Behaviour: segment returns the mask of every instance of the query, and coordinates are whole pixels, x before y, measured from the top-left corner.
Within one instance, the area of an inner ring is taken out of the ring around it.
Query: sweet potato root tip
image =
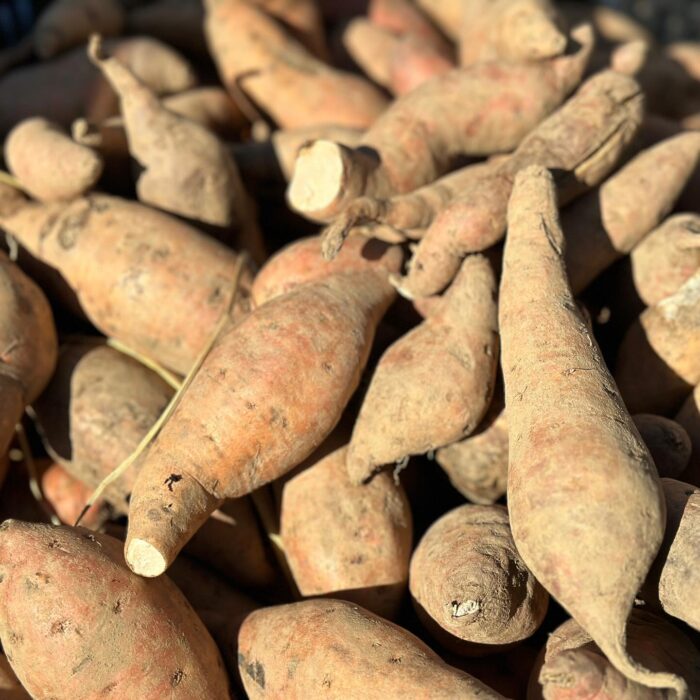
[[[135,538],[127,546],[126,558],[130,568],[137,574],[149,578],[160,576],[166,571],[168,563],[155,546],[144,540]]]

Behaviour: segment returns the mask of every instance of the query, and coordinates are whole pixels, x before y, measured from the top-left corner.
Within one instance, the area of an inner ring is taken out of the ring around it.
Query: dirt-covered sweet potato
[[[120,541],[86,530],[7,520],[0,529],[0,640],[15,673],[33,697],[84,700],[104,696],[158,700],[166,697],[227,699],[228,681],[219,652],[203,624],[179,590],[166,576],[150,581],[134,575],[124,563]]]
[[[655,463],[659,476],[674,479],[679,477],[687,467],[689,462],[692,448],[690,439],[685,429],[677,422],[662,416],[651,414],[635,414],[633,418],[635,424]]]
[[[512,538],[506,507],[498,505],[485,506],[466,504],[450,511],[432,524],[417,546],[411,560],[409,586],[416,610],[429,631],[442,644],[454,652],[467,655],[488,653],[530,637],[542,623],[547,610],[549,596],[537,581],[519,556]]]
[[[250,700],[277,699],[304,700],[321,695],[329,700],[407,698],[418,700],[452,700],[459,698],[478,700],[504,700],[502,696],[468,674],[448,665],[420,640],[404,629],[346,601],[319,599],[265,608],[251,613],[244,622],[239,633],[239,665],[245,688]]]
[[[389,474],[381,474],[369,484],[358,486],[351,483],[345,468],[346,448],[341,448],[289,480],[283,488],[280,520],[281,534],[288,563],[300,592],[305,596],[326,596],[345,599],[357,603],[377,614],[390,619],[396,615],[406,589],[412,540],[412,522],[409,504],[400,486],[396,485]]]

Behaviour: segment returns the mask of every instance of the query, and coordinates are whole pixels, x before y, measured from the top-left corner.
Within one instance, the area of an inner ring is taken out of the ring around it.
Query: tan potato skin
[[[411,560],[409,586],[416,610],[430,632],[444,645],[457,653],[468,655],[498,650],[500,646],[514,643],[530,637],[542,623],[547,610],[549,596],[530,572],[518,554],[511,534],[506,507],[498,505],[483,506],[466,504],[450,511],[432,524],[417,546]]]
[[[672,479],[661,479],[667,506],[667,524],[663,542],[642,593],[643,598],[655,609],[681,620],[694,629],[700,631],[700,577],[697,564],[700,548],[700,488]]]
[[[700,214],[688,213],[673,216],[643,238],[631,251],[630,258],[635,289],[641,299],[647,306],[651,306],[672,295],[681,287],[683,283],[700,269]]]
[[[304,285],[271,300],[222,333],[173,414],[152,445],[135,484],[131,500],[127,560],[138,569],[135,552],[144,542],[158,550],[165,567],[222,499],[240,497],[283,475],[307,457],[333,429],[359,382],[378,323],[395,295],[387,279],[387,269],[398,269],[402,253],[395,247],[381,264],[361,271],[341,273]]]
[[[484,505],[493,504],[506,493],[508,462],[508,432],[505,411],[501,410],[494,414],[490,410],[479,431],[460,441],[439,449],[436,453],[436,460],[447,474],[452,484],[461,494],[474,503]]]
[[[700,133],[682,133],[665,140],[643,151],[612,176],[597,190],[588,194],[562,212],[562,225],[567,241],[566,263],[574,294],[582,291],[603,271],[617,259],[630,252],[639,241],[662,221],[672,208],[696,167],[700,153]]]
[[[57,339],[53,316],[48,301],[39,287],[2,253],[0,257],[0,397],[2,404],[0,415],[0,454],[4,455],[14,435],[15,426],[20,420],[25,406],[35,400],[49,381],[57,360]]]
[[[676,422],[662,416],[651,414],[635,414],[633,419],[638,430],[652,457],[660,477],[675,479],[685,470],[689,462],[692,448],[690,439],[684,428]]]
[[[9,170],[19,181],[23,189],[35,198],[43,201],[64,200],[78,197],[94,187],[100,177],[103,167],[102,159],[91,149],[75,142],[55,125],[39,117],[20,122],[10,133],[5,142],[5,157]]]
[[[41,476],[41,488],[43,495],[62,523],[72,526],[81,514],[92,492],[85,484],[69,474],[65,468],[57,463],[51,463]],[[95,503],[84,515],[81,521],[82,526],[89,529],[97,529],[109,518],[109,513],[104,501],[100,500]]]
[[[281,128],[294,128],[322,124],[335,124],[360,128],[368,127],[387,106],[387,100],[378,88],[362,77],[340,71],[320,61],[258,7],[243,0],[207,0],[205,26],[208,44],[223,83],[232,94],[241,89],[268,113]]]
[[[151,582],[132,574],[123,562],[120,542],[110,537],[80,529],[26,523],[6,520],[0,531],[0,570],[4,578],[0,587],[0,636],[8,658],[22,683],[34,697],[62,700],[87,700],[111,693],[114,697],[153,700],[168,698],[227,700],[229,684],[216,646],[181,592],[165,577]]]
[[[198,123],[206,127],[222,138],[239,138],[241,130],[248,124],[248,120],[225,90],[216,86],[197,87],[162,99],[162,104],[168,109],[190,120]]]
[[[100,330],[174,370],[185,375],[212,333],[230,300],[237,257],[234,252],[177,219],[134,202],[105,195],[92,195],[67,204],[41,205],[30,203],[0,217],[0,222],[36,257],[58,269],[77,294],[85,313]],[[244,269],[233,317],[239,317],[247,311],[246,294],[251,278]]]
[[[250,700],[276,699],[303,700],[321,696],[329,700],[407,698],[418,700],[502,700],[502,696],[469,675],[448,665],[420,640],[407,631],[349,602],[323,599],[270,607],[254,612],[244,621],[239,634],[239,664],[244,685]]]
[[[590,637],[574,620],[570,619],[558,627],[548,638],[542,669],[534,668],[538,678],[532,678],[527,700],[619,700],[667,700],[670,694],[665,690],[648,688],[627,679],[613,667]],[[694,694],[700,689],[699,654],[690,639],[666,619],[640,609],[634,609],[628,625],[628,644],[634,658],[655,670],[675,672],[683,676]]]
[[[0,118],[0,132],[5,133],[23,119],[41,116],[68,128],[75,119],[82,117],[98,122],[118,112],[118,99],[96,69],[89,61],[84,48],[80,47],[50,61],[35,63],[19,67],[0,78],[0,100],[4,106]],[[192,88],[196,81],[193,69],[186,59],[165,44],[147,37],[133,37],[126,39],[105,41],[105,45],[125,62],[137,77],[159,94],[166,94]]]
[[[513,537],[520,555],[540,583],[589,633],[618,670],[631,679],[650,687],[673,688],[683,697],[686,690],[682,680],[670,674],[652,673],[630,659],[625,648],[625,625],[637,593],[660,546],[665,525],[665,506],[655,467],[619,395],[593,337],[574,302],[565,269],[563,235],[559,226],[553,181],[548,171],[535,167],[519,172],[509,205],[508,224],[499,302],[499,320],[509,437],[508,504]]]
[[[668,414],[678,410],[686,397],[700,381],[700,272],[696,272],[676,293],[644,311],[627,332],[619,350],[615,378],[629,411]]]
[[[378,362],[357,418],[348,450],[347,467],[352,483],[360,483],[369,478],[377,468],[403,460],[410,455],[422,454],[460,439],[472,432],[482,420],[492,397],[498,360],[496,281],[488,259],[481,256],[466,258],[454,283],[446,293],[439,307],[424,321],[391,345]]]
[[[395,618],[406,589],[412,541],[412,518],[409,504],[401,487],[396,485],[389,474],[381,474],[368,485],[358,486],[350,483],[345,467],[346,448],[341,448],[294,477],[284,485],[280,518],[281,534],[288,563],[300,592],[305,596],[329,595],[356,603],[379,615],[388,618]]]
[[[405,95],[432,79],[448,72],[455,67],[454,62],[436,49],[429,46],[412,37],[408,37],[400,41],[393,51],[391,56],[389,68],[389,82],[391,91],[398,96]]]

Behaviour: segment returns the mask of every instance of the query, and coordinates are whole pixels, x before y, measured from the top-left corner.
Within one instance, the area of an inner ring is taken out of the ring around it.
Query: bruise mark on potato
[[[182,475],[176,474],[171,474],[164,482],[165,485],[167,485],[169,491],[173,493],[173,484],[177,483],[183,479]]]
[[[238,657],[239,663],[243,668],[247,675],[263,689],[265,689],[265,670],[263,665],[259,661],[255,661],[248,663],[244,655],[239,652]]]
[[[178,668],[172,676],[171,675],[170,683],[172,687],[177,687],[181,683],[185,676],[185,672]]]
[[[71,671],[72,675],[75,675],[82,671],[92,660],[92,656],[88,655],[79,662]]]
[[[117,682],[111,682],[100,691],[100,695],[106,695],[110,694],[113,690],[115,690],[117,686]]]

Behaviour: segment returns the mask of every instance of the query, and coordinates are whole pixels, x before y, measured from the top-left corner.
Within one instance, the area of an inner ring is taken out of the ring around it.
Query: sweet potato
[[[458,40],[461,26],[464,4],[465,0],[416,0],[416,4],[426,13],[447,36],[454,40]]]
[[[405,37],[397,44],[390,57],[389,68],[389,82],[392,92],[396,95],[400,96],[408,93],[435,77],[447,73],[455,67],[454,62],[443,54],[429,45],[421,43],[412,37]]]
[[[618,353],[615,378],[627,406],[632,413],[648,412],[666,415],[677,411],[687,396],[700,381],[700,271],[683,284],[677,292],[644,311],[626,333]]]
[[[221,334],[172,415],[151,446],[132,491],[126,559],[135,572],[155,577],[164,571],[180,549],[224,498],[240,497],[284,474],[305,459],[333,429],[357,386],[371,347],[376,325],[395,296],[386,275],[401,264],[401,250],[392,247],[379,258],[352,265],[324,271],[325,278],[302,285],[261,305],[237,324],[230,324]]]
[[[54,450],[56,440],[70,433],[70,447],[57,450],[67,455],[62,462],[67,471],[86,485],[88,494],[135,450],[165,408],[174,390],[153,372],[120,352],[103,346],[89,348],[71,345],[63,347],[55,377],[34,407],[43,430]],[[246,498],[226,502],[208,519],[186,547],[186,553],[210,566],[229,580],[246,587],[268,589],[273,586],[276,574],[265,546],[251,505]],[[108,486],[103,496],[117,514],[128,514],[129,498],[143,461],[136,461],[119,479]],[[84,506],[86,497],[78,508]]]
[[[439,306],[426,320],[397,340],[381,357],[374,372],[354,428],[347,455],[347,467],[352,483],[360,484],[382,466],[402,462],[412,455],[425,453],[456,441],[470,434],[480,423],[491,401],[498,361],[498,338],[495,276],[487,259],[481,256],[473,256],[465,260],[454,282],[445,294]]]
[[[62,523],[69,525],[75,524],[92,492],[86,485],[71,475],[59,463],[52,463],[41,475],[41,487],[43,495]],[[108,519],[109,513],[104,501],[98,501],[86,512],[81,521],[84,527],[92,530],[97,529]]]
[[[566,48],[567,38],[560,28],[561,22],[553,5],[549,0],[467,0],[463,4],[459,42],[461,65],[470,65],[481,62],[497,60],[520,62],[544,60],[561,55]]]
[[[690,464],[683,475],[682,479],[696,486],[700,486],[700,384],[698,384],[687,398],[680,410],[675,419],[686,431],[691,441],[692,446]]]
[[[48,382],[55,367],[57,355],[57,340],[53,317],[48,301],[39,287],[2,253],[0,257],[0,346],[2,350],[0,366],[0,396],[2,400],[2,412],[0,416],[0,455],[4,455],[13,437],[16,425],[20,420],[26,405],[36,399]]]
[[[205,27],[209,47],[223,83],[234,96],[242,90],[272,117],[281,128],[293,128],[310,126],[316,124],[335,124],[366,129],[387,106],[387,100],[377,88],[363,78],[333,68],[315,57],[254,3],[243,0],[206,0],[205,5],[207,9]]]
[[[534,166],[518,173],[510,202],[499,304],[499,321],[509,434],[508,502],[513,539],[524,562],[550,594],[572,615],[604,652],[614,667],[629,679],[649,687],[674,689],[680,698],[688,695],[684,681],[671,673],[653,672],[632,660],[625,647],[625,627],[633,602],[661,543],[665,524],[664,501],[654,464],[622,402],[597,345],[574,302],[565,267],[563,235],[559,224],[553,179],[545,169]]]
[[[99,155],[91,149],[75,142],[56,125],[40,117],[21,121],[9,134],[4,144],[5,160],[9,170],[18,180],[23,189],[36,199],[44,201],[65,200],[76,198],[93,188],[101,176],[103,164]]]
[[[409,632],[351,603],[337,600],[312,600],[292,604],[269,607],[254,612],[246,618],[239,634],[239,664],[244,685],[250,699],[281,698],[300,700],[317,696],[320,691],[329,700],[345,700],[352,697],[374,700],[390,697],[409,697],[418,700],[444,700],[458,698],[485,700],[502,700],[502,696],[469,675],[448,665],[421,641]]]
[[[632,417],[640,434],[652,457],[660,477],[664,477],[674,479],[679,477],[688,465],[691,453],[691,444],[689,436],[683,427],[676,422],[662,416],[650,414],[637,414]]]
[[[647,306],[651,306],[676,292],[685,281],[700,269],[700,215],[688,213],[673,216],[643,238],[631,251],[630,259],[635,289],[641,299]]]
[[[103,57],[99,36],[91,39],[88,51],[92,61],[97,65],[120,97],[121,109],[131,153],[144,168],[136,184],[137,194],[141,201],[173,213],[214,225],[228,226],[235,222],[242,226],[256,225],[253,204],[243,187],[242,181],[233,161],[223,143],[208,129],[165,108],[153,91],[138,81],[130,71],[116,59]]]
[[[393,53],[401,41],[401,37],[388,29],[374,23],[367,17],[362,16],[352,19],[345,28],[342,35],[343,45],[356,64],[361,68],[363,72],[375,82],[388,89],[391,84],[391,66]]]
[[[558,10],[562,13],[569,24],[574,25],[584,22],[590,22],[595,29],[597,40],[607,45],[623,43],[638,40],[643,40],[653,45],[653,36],[649,30],[632,16],[612,7],[600,4],[581,3],[577,0],[559,0],[556,4]]]
[[[543,165],[558,172],[557,183],[560,202],[570,201],[601,181],[615,166],[620,155],[636,133],[642,118],[642,101],[638,85],[631,79],[607,71],[591,77],[564,106],[543,122],[527,136],[512,156],[503,160],[491,177],[476,182],[464,189],[454,201],[440,211],[413,252],[407,274],[395,282],[401,294],[409,298],[429,296],[441,291],[454,276],[464,255],[486,249],[504,236],[507,204],[515,174],[521,169],[532,164]]]
[[[186,373],[211,334],[229,302],[238,257],[234,252],[177,219],[134,202],[104,195],[93,195],[68,203],[37,204],[26,203],[11,210],[0,208],[0,224],[36,257],[58,269],[77,294],[85,313],[100,330],[176,371]],[[237,318],[247,312],[246,292],[252,277],[245,269],[240,282],[233,318]]]
[[[5,133],[23,119],[40,116],[51,120],[66,128],[77,118],[82,117],[98,122],[116,113],[118,109],[117,97],[86,56],[84,48],[77,48],[49,62],[36,63],[21,67],[0,78],[0,100],[4,106],[0,118],[0,132]],[[134,37],[126,39],[105,41],[105,48],[125,63],[138,78],[158,94],[169,94],[191,88],[197,82],[192,66],[176,51],[154,39],[143,37]]]
[[[649,688],[627,679],[613,667],[592,639],[574,620],[570,619],[555,630],[547,641],[544,663],[528,695],[528,700],[656,700],[664,700],[669,697],[667,691]],[[694,696],[700,691],[700,659],[697,650],[689,638],[666,620],[643,610],[635,609],[630,616],[627,637],[631,655],[640,663],[656,671],[676,673],[686,680]]]
[[[683,133],[665,140],[639,154],[597,189],[562,211],[562,225],[567,241],[567,268],[574,294],[582,291],[602,272],[620,257],[630,252],[640,240],[660,223],[671,210],[696,167],[700,156],[700,133]]]
[[[127,33],[151,36],[188,53],[192,53],[196,55],[207,55],[207,49],[203,29],[204,11],[201,0],[155,0],[145,4],[139,3],[130,7],[126,20]]]
[[[248,124],[248,120],[225,90],[215,86],[207,86],[192,89],[163,98],[162,103],[167,109],[207,128],[222,138],[236,138],[240,136],[240,131]]]
[[[642,592],[643,599],[653,607],[683,621],[700,632],[700,578],[697,565],[700,542],[700,488],[672,479],[661,479],[667,506],[667,523],[663,542]]]
[[[447,171],[456,157],[462,155],[478,156],[507,151],[515,147],[531,129],[555,109],[580,81],[591,49],[590,27],[584,26],[574,31],[573,36],[580,44],[574,53],[541,63],[517,65],[490,63],[455,70],[431,80],[398,99],[367,131],[359,149],[348,149],[329,141],[315,141],[300,151],[288,193],[289,204],[297,211],[314,220],[329,220],[343,211],[353,199],[362,195],[380,197],[411,191],[433,181]],[[533,94],[539,95],[535,102],[531,98]]]
[[[410,507],[401,487],[396,485],[388,474],[383,474],[366,486],[352,485],[345,469],[346,449],[342,447],[291,479],[284,486],[280,516],[281,534],[288,563],[300,592],[305,596],[329,596],[354,602],[386,618],[395,618],[406,589],[412,541],[412,524]]]
[[[33,31],[34,51],[39,58],[48,59],[71,48],[84,44],[92,33],[99,33],[105,36],[115,36],[120,34],[125,23],[125,13],[123,5],[117,0],[53,0],[38,17]]]
[[[9,660],[20,681],[34,697],[72,698],[82,700],[112,693],[116,697],[136,697],[153,700],[176,695],[189,698],[228,698],[228,683],[220,655],[206,629],[178,589],[165,576],[153,582],[134,575],[124,564],[119,541],[90,531],[7,520],[0,531],[0,570],[4,578],[0,590],[0,637]]]
[[[326,44],[323,18],[317,0],[266,0],[248,0],[256,7],[278,20],[296,39],[315,55],[325,60],[328,52]]]
[[[452,484],[461,494],[474,503],[485,505],[493,504],[506,493],[508,458],[508,433],[506,416],[504,410],[490,411],[479,430],[463,440],[439,449],[436,453],[436,460],[447,474]]]
[[[0,694],[4,700],[31,700],[30,696],[24,689],[14,673],[5,655],[0,655]]]
[[[467,504],[450,511],[432,524],[419,543],[411,559],[410,576],[410,589],[417,612],[428,629],[440,643],[458,653],[469,655],[487,653],[530,637],[542,623],[548,607],[548,594],[535,579],[518,554],[511,534],[506,507],[497,505],[484,506]]]

